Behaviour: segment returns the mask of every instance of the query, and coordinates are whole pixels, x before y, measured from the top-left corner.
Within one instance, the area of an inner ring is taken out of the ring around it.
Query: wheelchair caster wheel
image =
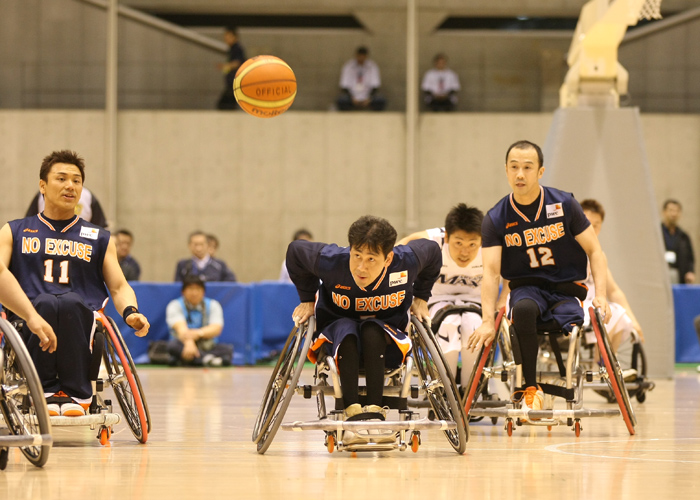
[[[644,403],[644,402],[646,398],[646,393],[643,391],[641,391],[636,394],[636,398],[639,403]]]
[[[334,435],[330,434],[327,437],[326,441],[327,451],[332,454],[335,448],[335,439]]]
[[[513,430],[513,420],[511,419],[507,419],[506,424],[506,428],[508,435],[508,436],[512,436]]]
[[[106,427],[102,427],[99,432],[98,437],[100,444],[104,446],[108,444],[111,437],[111,430]]]
[[[0,470],[4,470],[6,467],[8,463],[9,455],[9,449],[7,448],[1,448],[0,451]]]
[[[581,429],[582,430],[580,421],[576,420],[574,424],[574,430],[576,437],[579,437],[581,433]]]
[[[550,433],[552,431],[552,427],[553,426],[549,425],[548,424],[547,429]]]
[[[497,425],[498,421],[498,417],[491,417],[492,426],[493,425]]]
[[[420,445],[420,439],[419,435],[415,434],[414,433],[411,439],[411,450],[415,453],[417,453]]]

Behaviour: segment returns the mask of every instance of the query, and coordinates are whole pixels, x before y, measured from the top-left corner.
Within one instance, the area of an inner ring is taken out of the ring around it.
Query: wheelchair
[[[20,447],[22,453],[34,466],[41,467],[47,462],[52,444],[51,425],[42,387],[32,361],[20,335],[4,317],[0,317],[0,409],[5,428],[0,428],[0,470],[5,470],[9,456],[9,447]]]
[[[511,437],[515,426],[525,425],[546,426],[550,431],[554,425],[568,425],[578,438],[582,430],[581,419],[587,417],[615,417],[621,415],[630,435],[635,435],[636,418],[630,403],[629,395],[622,374],[622,370],[612,350],[600,311],[590,307],[591,323],[602,363],[588,367],[580,361],[583,342],[581,328],[577,325],[569,335],[568,351],[565,361],[558,348],[557,337],[564,334],[559,325],[554,322],[538,324],[538,334],[546,335],[557,360],[558,371],[538,371],[538,382],[545,395],[545,408],[538,410],[522,410],[519,402],[503,402],[501,407],[479,407],[477,399],[492,377],[507,383],[510,391],[522,385],[521,360],[516,336],[510,332],[504,309],[499,311],[496,321],[496,337],[490,345],[482,348],[476,365],[471,374],[465,409],[469,415],[505,418],[505,430]],[[620,409],[587,409],[583,407],[583,392],[584,382],[590,383],[594,381],[606,384]],[[565,399],[566,409],[553,409],[553,396]],[[497,345],[501,352],[501,365],[494,364]]]
[[[400,367],[386,370],[383,405],[398,411],[398,420],[345,420],[341,385],[335,361],[331,355],[319,359],[315,366],[313,385],[300,385],[299,380],[315,329],[315,318],[311,317],[308,322],[292,330],[282,351],[268,383],[255,421],[252,438],[260,455],[266,452],[279,428],[288,431],[320,430],[325,434],[324,444],[328,451],[371,451],[406,450],[409,446],[413,452],[417,452],[421,443],[421,431],[432,429],[442,430],[448,441],[458,454],[464,453],[468,439],[468,423],[454,380],[445,363],[432,331],[412,315],[408,333],[413,343],[412,350]],[[298,394],[307,399],[316,398],[318,421],[281,423],[293,394]],[[408,397],[415,399],[428,398],[434,419],[423,418],[408,407]],[[334,410],[326,411],[326,396],[334,398]],[[360,386],[360,404],[365,405],[366,390]],[[417,373],[417,385],[412,385],[412,376]]]
[[[93,340],[92,363],[90,369],[90,375],[93,391],[92,400],[85,416],[49,416],[51,425],[57,427],[87,426],[92,430],[97,430],[97,438],[101,445],[107,445],[113,435],[113,427],[121,422],[121,415],[114,413],[111,399],[103,399],[102,394],[106,385],[111,386],[123,415],[134,437],[141,443],[146,443],[151,427],[151,419],[144,393],[132,357],[114,320],[106,315],[101,310],[96,313],[96,327]]]

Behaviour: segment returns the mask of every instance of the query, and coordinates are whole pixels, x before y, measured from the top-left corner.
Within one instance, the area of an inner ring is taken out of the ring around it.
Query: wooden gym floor
[[[490,422],[472,423],[467,453],[457,456],[440,432],[423,433],[423,443],[418,452],[327,453],[321,431],[289,432],[279,431],[266,455],[259,455],[250,439],[252,426],[271,368],[175,369],[140,367],[139,371],[152,415],[153,429],[146,446],[137,443],[124,423],[117,425],[110,445],[102,447],[95,437],[96,432],[85,428],[54,428],[55,441],[47,465],[36,469],[14,448],[6,469],[0,472],[0,498],[9,500],[90,499],[287,499],[441,499],[445,498],[520,499],[696,498],[700,489],[700,374],[690,367],[679,370],[673,380],[659,380],[643,405],[633,401],[638,420],[637,435],[630,437],[621,418],[584,420],[580,439],[568,428],[520,427],[508,438],[501,420],[495,427]],[[284,421],[315,419],[315,401],[295,396]],[[609,407],[601,397],[587,390],[586,407]],[[311,371],[303,373],[301,382],[309,383]]]

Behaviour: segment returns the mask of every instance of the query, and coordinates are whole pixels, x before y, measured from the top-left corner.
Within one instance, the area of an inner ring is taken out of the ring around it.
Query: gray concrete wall
[[[218,234],[222,242],[221,256],[231,264],[243,282],[276,278],[290,236],[300,225],[310,228],[319,240],[346,244],[346,227],[361,214],[372,213],[390,219],[402,235],[409,231],[405,219],[405,153],[403,116],[394,112],[375,115],[298,112],[291,111],[273,120],[260,120],[241,114],[183,111],[124,111],[119,116],[117,223],[134,231],[136,238],[134,253],[142,264],[144,280],[171,281],[176,261],[187,254],[186,241],[188,233],[197,228]],[[503,170],[505,149],[516,139],[528,138],[544,145],[552,120],[552,114],[461,114],[423,116],[419,125],[416,182],[420,193],[416,202],[418,228],[440,226],[448,209],[460,201],[488,210],[508,189]],[[0,200],[1,221],[22,217],[38,186],[38,169],[42,158],[54,149],[71,148],[81,153],[87,161],[87,185],[107,208],[110,196],[103,164],[103,113],[96,111],[0,111],[0,169],[6,188]],[[697,257],[700,246],[700,115],[642,115],[642,123],[657,207],[667,197],[676,197],[685,205],[681,225],[692,235]],[[625,184],[605,188],[626,190]]]
[[[536,112],[554,110],[558,101],[558,89],[566,72],[565,57],[572,33],[522,35],[502,33],[434,31],[447,15],[504,15],[523,14],[576,15],[583,2],[579,0],[520,2],[468,2],[453,1],[419,3],[419,71],[421,75],[430,67],[433,54],[445,51],[463,83],[459,110],[482,112],[505,111]],[[0,109],[94,109],[104,107],[106,16],[103,10],[75,0],[0,0]],[[170,0],[121,2],[139,8],[170,8],[175,11],[206,9],[228,13],[256,13],[279,12],[353,14],[365,26],[366,30],[279,30],[242,28],[239,35],[249,55],[274,54],[286,60],[296,72],[300,88],[294,110],[328,110],[337,95],[340,68],[359,44],[367,45],[381,69],[388,110],[399,111],[405,109],[405,3],[392,0],[381,2],[299,2],[292,8],[278,0],[262,2],[179,2]],[[129,20],[119,20],[119,104],[122,109],[213,109],[224,84],[214,66],[225,56]],[[700,51],[690,50],[699,43],[700,21],[692,22],[622,46],[619,60],[630,70],[630,103],[648,112],[700,112]],[[688,7],[687,2],[680,0],[666,4],[680,8]],[[218,30],[202,30],[214,38],[220,38]]]

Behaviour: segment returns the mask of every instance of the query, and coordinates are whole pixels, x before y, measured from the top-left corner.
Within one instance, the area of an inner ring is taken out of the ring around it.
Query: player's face
[[[208,246],[206,238],[204,235],[196,235],[191,237],[189,244],[189,248],[192,254],[199,259],[203,259],[208,253]]]
[[[47,181],[40,180],[40,191],[44,196],[46,206],[50,213],[56,215],[56,210],[59,214],[68,213],[73,214],[80,199],[83,187],[82,176],[78,167],[72,164],[58,163],[53,165],[47,175]]]
[[[204,288],[198,285],[188,285],[182,292],[183,297],[189,304],[197,306],[203,301],[205,293]]]
[[[393,251],[386,256],[380,253],[376,253],[365,248],[357,249],[351,247],[349,264],[350,270],[357,285],[363,288],[374,282],[391,262],[393,258]]]
[[[122,259],[128,256],[130,252],[132,245],[132,238],[127,235],[123,234],[117,234],[115,244],[118,258]]]
[[[509,152],[506,165],[506,170],[508,182],[518,202],[531,203],[536,199],[539,193],[539,180],[542,176],[545,168],[539,165],[539,159],[536,150],[530,147],[525,149],[514,148]]]
[[[592,211],[584,210],[585,215],[591,224],[595,232],[596,236],[599,236],[602,226],[603,221],[601,215]]]
[[[681,210],[680,206],[674,203],[669,203],[663,211],[662,217],[666,226],[672,227],[676,226],[680,218],[681,214]]]
[[[462,231],[464,230],[456,230],[452,234],[444,236],[447,244],[451,258],[461,267],[465,267],[474,260],[481,245],[481,235],[477,233]]]

